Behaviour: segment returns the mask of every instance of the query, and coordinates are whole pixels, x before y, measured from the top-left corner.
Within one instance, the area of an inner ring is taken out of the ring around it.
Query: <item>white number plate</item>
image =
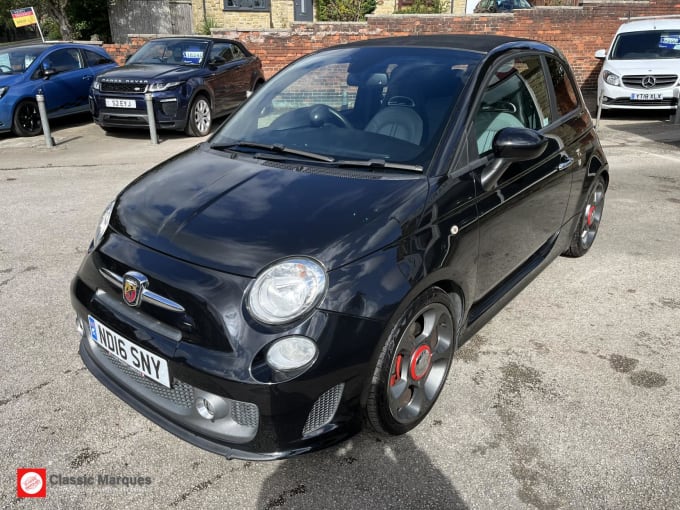
[[[106,107],[121,108],[125,108],[136,109],[136,101],[134,100],[121,99],[109,98],[105,98],[105,103]]]
[[[90,338],[120,360],[139,371],[143,375],[169,388],[171,388],[167,361],[160,357],[142,348],[116,333],[91,316],[88,316],[90,333]]]
[[[659,93],[632,93],[630,99],[633,100],[638,101],[661,100],[663,99],[663,94]]]

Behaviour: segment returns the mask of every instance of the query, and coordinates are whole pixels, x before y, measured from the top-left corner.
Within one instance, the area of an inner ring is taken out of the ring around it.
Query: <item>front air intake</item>
[[[319,429],[330,422],[333,418],[338,408],[342,395],[344,387],[344,382],[333,387],[321,395],[314,404],[306,421],[303,431],[303,435],[307,435]]]

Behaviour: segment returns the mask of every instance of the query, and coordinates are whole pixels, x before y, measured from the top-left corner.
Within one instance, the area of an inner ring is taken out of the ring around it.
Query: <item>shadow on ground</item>
[[[308,509],[362,509],[377,510],[383,508],[465,510],[467,506],[448,478],[413,441],[409,435],[384,439],[374,434],[363,433],[337,447],[281,462],[277,470],[263,482],[256,508],[268,510],[283,508]]]

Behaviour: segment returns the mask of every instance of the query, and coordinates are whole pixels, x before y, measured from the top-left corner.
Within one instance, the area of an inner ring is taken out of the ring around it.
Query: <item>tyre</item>
[[[606,185],[603,177],[601,175],[596,177],[589,191],[587,200],[581,214],[569,248],[562,254],[569,257],[580,257],[584,255],[588,252],[594,241],[601,221],[605,199]]]
[[[441,392],[451,364],[454,349],[455,323],[452,312],[453,306],[451,298],[440,288],[431,288],[416,298],[401,316],[388,328],[388,335],[377,361],[365,407],[365,418],[369,425],[379,433],[397,435],[405,433],[417,426],[429,412]]]
[[[190,136],[205,136],[209,134],[212,123],[212,114],[210,104],[208,100],[205,96],[198,96],[193,101],[190,108],[185,133]]]
[[[42,128],[39,110],[36,102],[31,100],[26,100],[19,103],[14,111],[12,129],[15,134],[19,136],[35,136],[42,133]]]

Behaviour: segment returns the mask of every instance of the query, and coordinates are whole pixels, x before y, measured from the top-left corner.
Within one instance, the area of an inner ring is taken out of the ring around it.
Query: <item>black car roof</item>
[[[221,38],[205,36],[197,35],[185,35],[183,36],[173,36],[161,37],[150,39],[146,42],[160,41],[171,40],[193,40],[211,42],[209,41],[218,42],[234,42],[234,40],[230,39]]]
[[[478,52],[486,54],[503,45],[515,43],[519,46],[533,47],[546,49],[547,45],[534,40],[504,36],[472,34],[453,34],[449,35],[429,35],[393,37],[365,40],[349,43],[343,46],[347,47],[368,46],[404,46],[438,48],[458,49]]]

